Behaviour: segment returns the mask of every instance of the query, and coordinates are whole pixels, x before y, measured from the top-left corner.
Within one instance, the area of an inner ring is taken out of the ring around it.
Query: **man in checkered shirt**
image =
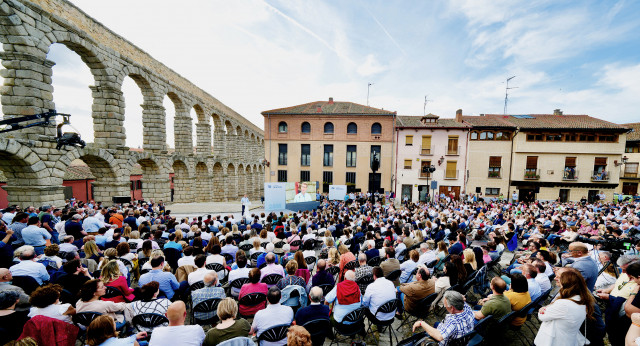
[[[465,303],[464,298],[460,293],[453,291],[447,291],[444,295],[444,305],[448,313],[442,323],[437,324],[437,328],[429,325],[423,321],[417,321],[413,327],[414,332],[418,327],[422,327],[434,340],[438,341],[440,346],[448,345],[452,341],[462,337],[474,329],[475,323],[475,318],[472,309]]]

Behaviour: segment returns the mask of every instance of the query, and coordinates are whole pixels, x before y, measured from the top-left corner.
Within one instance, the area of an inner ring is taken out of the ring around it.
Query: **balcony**
[[[607,182],[609,181],[610,173],[609,171],[592,171],[591,174],[591,181],[602,182]]]
[[[419,175],[418,179],[430,179],[432,178],[430,174],[431,173],[426,173],[420,172]]]
[[[430,147],[426,147],[420,146],[420,155],[424,156],[428,156],[433,155],[434,150],[432,146]]]
[[[565,167],[565,169],[563,171],[563,176],[562,180],[565,181],[577,181],[579,176],[579,171],[575,170],[575,168],[571,167]]]
[[[539,180],[540,178],[540,170],[538,169],[525,169],[524,174],[524,179],[527,180]]]
[[[455,156],[459,155],[461,146],[447,146],[446,151],[446,155]]]
[[[458,179],[458,174],[459,170],[450,170],[452,171],[447,170],[445,173],[445,175],[444,179],[447,180],[454,180]]]
[[[488,178],[493,179],[501,179],[501,172],[497,171],[489,171],[488,174]]]
[[[623,178],[638,178],[638,172],[623,172]]]

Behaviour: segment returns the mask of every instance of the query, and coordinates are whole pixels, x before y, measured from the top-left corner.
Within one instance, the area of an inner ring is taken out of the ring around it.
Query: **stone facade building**
[[[94,76],[92,113],[95,141],[83,149],[73,148],[55,149],[55,126],[35,127],[5,134],[0,139],[0,168],[7,179],[6,189],[10,204],[63,204],[63,180],[65,171],[74,159],[82,159],[95,177],[94,188],[95,199],[107,203],[115,196],[129,196],[130,174],[136,164],[141,164],[145,198],[168,201],[170,197],[170,173],[174,172],[175,202],[237,200],[245,192],[255,198],[261,195],[264,170],[261,165],[264,143],[262,130],[222,103],[137,47],[93,19],[69,2],[62,0],[7,0],[0,3],[0,40],[4,46],[0,56],[4,86],[0,89],[3,117],[10,118],[41,113],[56,108],[53,101],[52,68],[56,63],[47,59],[50,46],[56,43],[63,44],[80,56]],[[124,99],[121,89],[124,77],[131,77],[141,89],[144,99],[142,106],[144,131],[142,152],[131,151],[125,146],[124,115]],[[162,100],[166,94],[175,106],[175,152],[167,152],[165,111]],[[197,143],[192,143],[190,109],[197,114]]]
[[[620,185],[618,191],[624,195],[634,195],[639,193],[638,186],[640,182],[639,168],[640,158],[640,123],[631,123],[622,125],[631,129],[629,133],[627,133],[624,153],[619,165],[620,173]]]
[[[396,178],[395,189],[399,197],[404,201],[406,196],[411,202],[424,201],[434,193],[458,197],[466,192],[465,183],[467,176],[467,145],[470,126],[462,121],[462,110],[458,110],[455,119],[444,119],[432,114],[424,116],[398,116],[396,123],[396,139],[397,143],[395,173]],[[432,173],[427,172],[425,167],[434,166],[436,170]],[[430,186],[434,180],[438,188],[432,192]]]
[[[339,102],[330,97],[328,101],[318,101],[290,107],[271,110],[262,112],[265,123],[265,152],[269,165],[265,177],[265,182],[275,182],[318,181],[320,192],[328,192],[329,185],[347,185],[348,191],[391,191],[392,185],[394,146],[394,128],[395,112],[375,108],[348,102]],[[379,160],[379,168],[374,174],[370,166],[375,155]]]
[[[485,196],[510,198],[516,190],[520,200],[545,200],[576,201],[584,197],[594,201],[599,194],[604,194],[606,200],[611,201],[620,181],[620,171],[618,167],[624,152],[627,128],[623,126],[585,115],[564,115],[559,109],[552,114],[508,115],[489,114],[481,116],[464,116],[463,120],[472,126],[469,144],[469,159],[470,175],[467,184],[468,191],[473,192],[477,189]]]

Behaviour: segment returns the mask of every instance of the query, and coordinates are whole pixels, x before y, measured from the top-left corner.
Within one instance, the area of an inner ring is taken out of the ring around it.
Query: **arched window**
[[[493,140],[494,138],[494,133],[492,132],[487,132],[487,140]]]
[[[375,122],[371,127],[371,134],[381,134],[382,128],[382,127],[379,123]]]
[[[310,133],[311,131],[311,126],[309,122],[303,122],[301,126],[301,133]]]
[[[471,135],[471,139],[473,140],[477,140],[478,138],[478,133],[476,132],[472,132]]]
[[[333,123],[330,122],[326,122],[324,126],[324,133],[327,134],[333,134],[334,132],[334,127]]]
[[[357,134],[357,124],[353,122],[352,122],[348,124],[347,129],[347,134]]]
[[[286,122],[283,121],[279,123],[278,128],[278,132],[281,133],[286,133],[288,131],[288,127]]]

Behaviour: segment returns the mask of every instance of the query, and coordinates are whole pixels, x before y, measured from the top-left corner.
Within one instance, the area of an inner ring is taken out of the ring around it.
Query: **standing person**
[[[51,235],[51,242],[56,244],[60,243],[58,238],[59,234],[55,228],[55,225],[61,214],[61,209],[53,209],[52,206],[42,206],[44,213],[42,214],[41,221],[42,227],[46,229]]]
[[[244,194],[244,196],[241,200],[242,207],[242,211],[241,215],[244,216],[246,208],[250,206],[251,203],[247,195],[248,194]]]
[[[535,345],[547,345],[551,346],[560,345],[583,345],[586,341],[580,330],[582,325],[586,318],[593,319],[594,307],[595,301],[588,289],[584,279],[581,275],[579,271],[574,268],[567,268],[562,271],[559,279],[560,287],[558,298],[551,304],[540,309],[538,317],[542,323],[534,341]]]

